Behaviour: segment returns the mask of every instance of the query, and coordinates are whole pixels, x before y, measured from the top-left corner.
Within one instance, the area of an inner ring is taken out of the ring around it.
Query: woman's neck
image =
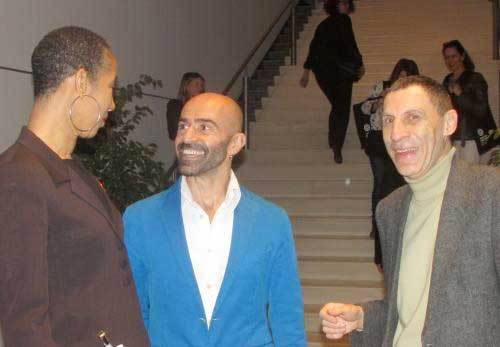
[[[76,145],[77,137],[72,131],[69,123],[67,119],[65,121],[64,116],[56,116],[62,112],[59,110],[49,102],[36,102],[31,113],[27,127],[31,131],[62,159],[70,159]]]
[[[453,80],[457,80],[462,74],[465,70],[465,69],[463,66],[459,68],[452,73],[452,76]]]

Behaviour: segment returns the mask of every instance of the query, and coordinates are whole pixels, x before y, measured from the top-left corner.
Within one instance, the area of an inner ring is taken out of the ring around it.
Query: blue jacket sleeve
[[[281,228],[280,233],[283,238],[273,257],[270,276],[269,311],[269,316],[272,334],[274,339],[275,346],[300,347],[306,346],[306,341],[304,325],[304,314],[302,293],[301,288],[298,271],[297,262],[291,225],[286,213],[279,228]]]
[[[144,248],[142,244],[144,237],[142,234],[141,225],[138,221],[136,216],[127,208],[123,217],[124,225],[124,239],[135,284],[141,308],[142,315],[146,329],[149,331],[149,308],[148,279],[149,275],[144,258],[145,257]]]

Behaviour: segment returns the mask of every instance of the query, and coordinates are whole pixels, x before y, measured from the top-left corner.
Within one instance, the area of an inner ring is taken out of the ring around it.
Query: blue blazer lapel
[[[180,178],[172,187],[169,193],[165,197],[164,204],[160,207],[162,220],[162,224],[165,228],[170,249],[173,256],[178,264],[181,271],[178,277],[187,281],[192,289],[192,296],[195,300],[199,309],[203,316],[205,314],[199,290],[197,284],[196,279],[190,258],[182,217],[181,204]]]
[[[238,272],[241,267],[240,264],[247,252],[246,250],[249,246],[253,228],[255,213],[255,206],[253,205],[248,197],[247,192],[242,188],[242,195],[239,203],[234,212],[233,230],[229,257],[222,285],[218,296],[214,310],[214,317],[217,317],[217,313],[229,293]]]

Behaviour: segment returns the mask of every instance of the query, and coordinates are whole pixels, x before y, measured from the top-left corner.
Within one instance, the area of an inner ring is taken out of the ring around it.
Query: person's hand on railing
[[[307,87],[309,81],[309,77],[310,71],[309,69],[304,69],[304,71],[301,78],[299,82],[300,86],[304,88]]]

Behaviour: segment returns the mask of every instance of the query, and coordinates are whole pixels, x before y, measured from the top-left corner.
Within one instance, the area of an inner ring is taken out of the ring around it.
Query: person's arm
[[[182,107],[179,100],[175,99],[171,99],[167,104],[167,111],[166,115],[169,138],[173,141],[175,140],[177,132],[181,109]]]
[[[299,347],[305,347],[306,343],[302,292],[299,277],[293,237],[290,222],[286,215],[280,218],[282,219],[279,232],[285,236],[273,255],[270,275],[269,298],[269,318],[272,335],[276,346]]]
[[[146,329],[149,330],[149,310],[150,306],[149,302],[148,285],[148,279],[149,275],[148,270],[143,259],[144,249],[142,243],[144,235],[141,234],[140,224],[132,213],[130,213],[130,209],[127,209],[124,214],[123,218],[124,226],[124,240],[133,276],[144,322]]]
[[[352,21],[348,15],[345,15],[338,18],[342,21],[340,27],[339,39],[341,52],[342,56],[359,66],[363,66],[363,61],[362,56],[357,45],[352,25]]]
[[[324,44],[325,37],[327,34],[324,29],[325,26],[324,21],[317,26],[313,38],[310,43],[309,48],[308,55],[303,65],[303,69],[310,70],[317,66],[318,59],[321,54],[321,49]]]
[[[50,306],[48,278],[47,245],[48,229],[48,212],[46,199],[37,181],[41,179],[32,174],[29,169],[9,166],[0,169],[0,220],[2,224],[0,231],[0,323],[2,327],[4,342],[6,346],[34,346],[57,347],[52,335],[50,320]]]
[[[452,96],[454,101],[460,112],[462,112],[465,117],[482,117],[487,115],[489,107],[488,100],[488,86],[486,81],[482,75],[478,73],[473,73],[468,80],[466,85],[463,86],[463,89],[457,84],[453,91]]]

